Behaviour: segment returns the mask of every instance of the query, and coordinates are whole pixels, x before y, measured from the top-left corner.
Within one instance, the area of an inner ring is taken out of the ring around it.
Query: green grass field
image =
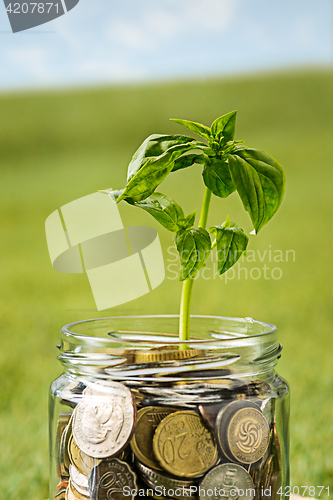
[[[167,279],[153,292],[124,306],[97,313],[86,276],[56,273],[51,267],[44,234],[44,222],[49,214],[64,204],[100,189],[124,187],[127,164],[138,145],[151,133],[183,133],[180,126],[168,121],[170,117],[186,118],[210,124],[213,118],[238,108],[237,139],[244,139],[248,145],[267,151],[284,166],[287,176],[286,197],[279,212],[257,237],[251,236],[249,248],[256,252],[256,262],[240,264],[250,270],[255,267],[254,277],[261,273],[261,279],[205,280],[197,281],[194,289],[193,312],[200,314],[217,314],[231,316],[249,316],[278,325],[284,349],[277,371],[290,382],[292,395],[291,432],[292,485],[333,486],[333,362],[332,253],[333,115],[333,73],[328,71],[252,76],[246,78],[161,84],[149,86],[0,95],[1,213],[1,292],[1,303],[0,498],[7,500],[42,500],[48,497],[48,458],[47,413],[49,383],[62,371],[56,358],[60,327],[66,323],[85,318],[118,314],[157,313],[177,313],[181,285],[167,273]],[[174,197],[188,213],[201,204],[203,189],[199,165],[171,175],[159,189]],[[237,196],[233,194],[229,199],[213,199],[209,220],[213,224],[223,223],[227,214],[247,231],[252,229],[248,215],[244,211]],[[147,213],[125,205],[121,209],[125,224],[148,224],[159,229],[164,248],[171,244],[171,234],[161,229]],[[276,263],[269,258],[269,251],[280,250],[285,261]],[[272,279],[271,270],[277,267],[281,269],[282,279]],[[265,264],[269,269],[265,279],[262,269]]]

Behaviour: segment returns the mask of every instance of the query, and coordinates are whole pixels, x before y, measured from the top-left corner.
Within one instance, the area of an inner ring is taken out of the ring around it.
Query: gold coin
[[[54,498],[56,499],[54,500],[66,500],[66,490],[67,492],[66,488],[63,488],[56,493],[55,494]]]
[[[271,500],[280,500],[281,498],[281,492],[280,488],[282,487],[282,476],[281,471],[277,471],[272,474],[270,483],[271,493]]]
[[[241,464],[255,464],[262,458],[268,448],[270,437],[270,433],[268,424],[258,405],[252,401],[246,400],[239,400],[233,402],[222,408],[218,415],[216,420],[217,432],[220,446],[223,453],[230,461],[237,462]]]
[[[68,442],[68,454],[70,463],[74,465],[77,470],[82,474],[89,476],[94,466],[98,465],[101,461],[101,459],[94,458],[87,455],[78,447],[71,432]]]
[[[261,489],[265,490],[269,487],[274,467],[273,461],[274,457],[273,455],[270,455],[267,460],[263,469],[261,481]]]
[[[140,462],[149,467],[154,469],[161,470],[161,469],[153,454],[153,447],[152,443],[154,434],[157,427],[162,420],[171,413],[175,412],[176,410],[172,408],[162,407],[146,407],[138,411],[137,417],[137,421],[134,435],[131,441],[131,447],[136,457]]]
[[[216,463],[218,456],[217,449],[212,434],[205,425],[203,420],[197,413],[189,411],[178,411],[164,418],[157,428],[153,440],[153,448],[154,454],[163,469],[170,473],[180,477],[186,477],[190,478],[200,476],[210,469]]]
[[[282,456],[281,445],[278,434],[276,426],[276,424],[274,424],[273,429],[273,449],[274,449],[276,454],[279,467],[280,471],[282,468]]]
[[[239,409],[231,419],[228,427],[227,438],[229,449],[233,458],[239,462],[248,464],[257,462],[263,456],[267,449],[269,444],[270,431],[267,421],[260,410],[248,407]]]
[[[161,497],[160,495],[154,494],[153,493],[150,487],[146,491],[146,495],[155,499],[156,500],[161,500],[159,499],[163,498],[163,500],[174,500],[170,498],[165,496]]]
[[[58,455],[57,470],[58,477],[61,477],[62,473],[61,469],[60,454],[60,450],[61,440],[63,433],[69,422],[71,415],[72,414],[60,414],[57,423],[56,434],[55,439],[57,454]]]
[[[179,349],[178,345],[174,346],[164,346],[159,348],[151,349],[148,351],[136,352],[135,363],[151,363],[155,362],[177,360],[181,360],[194,357],[200,355],[202,355],[204,351],[196,349]]]
[[[83,495],[76,490],[73,485],[71,481],[70,480],[69,485],[66,490],[65,500],[86,500],[90,497]]]
[[[72,413],[68,424],[64,430],[62,434],[61,439],[59,453],[59,459],[60,465],[61,477],[66,478],[64,477],[69,477],[69,469],[70,461],[68,453],[68,445],[70,438],[72,434],[72,425],[73,415]]]
[[[260,486],[260,480],[261,470],[259,469],[257,469],[253,471],[250,471],[250,475],[253,481],[256,492],[256,498],[258,498],[258,493]]]

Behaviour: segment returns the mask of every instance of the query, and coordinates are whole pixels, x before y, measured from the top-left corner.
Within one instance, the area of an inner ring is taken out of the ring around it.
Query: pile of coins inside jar
[[[167,398],[163,398],[163,404],[142,396],[136,389],[130,389],[122,383],[108,381],[86,385],[74,384],[70,391],[75,397],[62,401],[73,408],[72,413],[60,413],[56,433],[56,448],[59,483],[54,497],[59,500],[121,500],[145,497],[202,500],[218,499],[275,500],[280,497],[281,483],[281,450],[272,408],[267,409],[273,400],[263,395],[270,389],[265,382],[252,382],[244,386],[247,391],[230,391],[229,397],[219,401],[191,405],[173,404],[167,405]]]

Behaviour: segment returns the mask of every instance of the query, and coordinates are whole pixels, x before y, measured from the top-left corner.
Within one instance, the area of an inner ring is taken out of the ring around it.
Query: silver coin
[[[134,500],[137,490],[137,484],[136,475],[128,464],[115,458],[108,460],[103,460],[97,466],[93,468],[89,481],[90,491],[90,498],[96,500]]]
[[[247,500],[253,500],[255,495],[254,484],[250,475],[244,468],[236,464],[221,464],[208,472],[200,484],[200,500],[224,500],[228,499]]]
[[[158,471],[151,469],[140,462],[136,460],[136,464],[141,474],[141,477],[146,484],[154,489],[159,488],[160,491],[161,487],[165,493],[165,497],[175,497],[181,500],[186,497],[187,498],[195,498],[195,493],[194,488],[190,489],[196,484],[193,480],[183,479],[176,479],[168,474]]]
[[[88,477],[78,471],[73,464],[70,464],[69,469],[69,470],[71,481],[75,489],[80,493],[86,496],[89,496],[89,488]]]
[[[195,480],[183,479],[177,479],[166,473],[162,473],[159,471],[150,468],[138,461],[135,462],[137,466],[142,475],[152,480],[157,483],[158,482],[165,484],[168,484],[173,486],[178,487],[182,486],[189,487],[195,484]]]
[[[129,389],[121,383],[115,382],[108,382],[108,385],[92,384],[84,390],[82,400],[77,406],[73,414],[73,422],[72,427],[74,440],[79,448],[87,455],[96,458],[105,458],[112,457],[121,451],[128,443],[132,435],[135,423],[136,413],[132,395]]]

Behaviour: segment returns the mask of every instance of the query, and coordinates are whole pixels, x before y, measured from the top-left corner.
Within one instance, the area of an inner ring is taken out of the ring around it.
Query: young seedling
[[[192,289],[195,275],[204,265],[211,251],[216,247],[219,274],[223,274],[235,264],[246,250],[249,238],[228,216],[223,224],[206,229],[209,208],[212,192],[216,197],[225,198],[237,190],[245,209],[249,214],[253,224],[255,235],[274,216],[282,201],[285,188],[285,174],[278,162],[264,152],[245,146],[242,141],[234,141],[237,110],[216,119],[210,127],[187,120],[176,119],[172,120],[197,134],[205,143],[183,135],[165,135],[155,134],[148,137],[135,153],[128,167],[127,182],[125,189],[107,192],[117,204],[123,200],[150,213],[163,227],[174,233],[174,239],[180,258],[180,279],[183,283],[180,309],[179,340],[190,340],[190,309]],[[189,167],[195,163],[203,165],[202,173],[205,189],[198,227],[194,227],[196,211],[186,216],[180,206],[173,199],[155,190],[170,173]],[[216,238],[212,244],[210,234]]]

